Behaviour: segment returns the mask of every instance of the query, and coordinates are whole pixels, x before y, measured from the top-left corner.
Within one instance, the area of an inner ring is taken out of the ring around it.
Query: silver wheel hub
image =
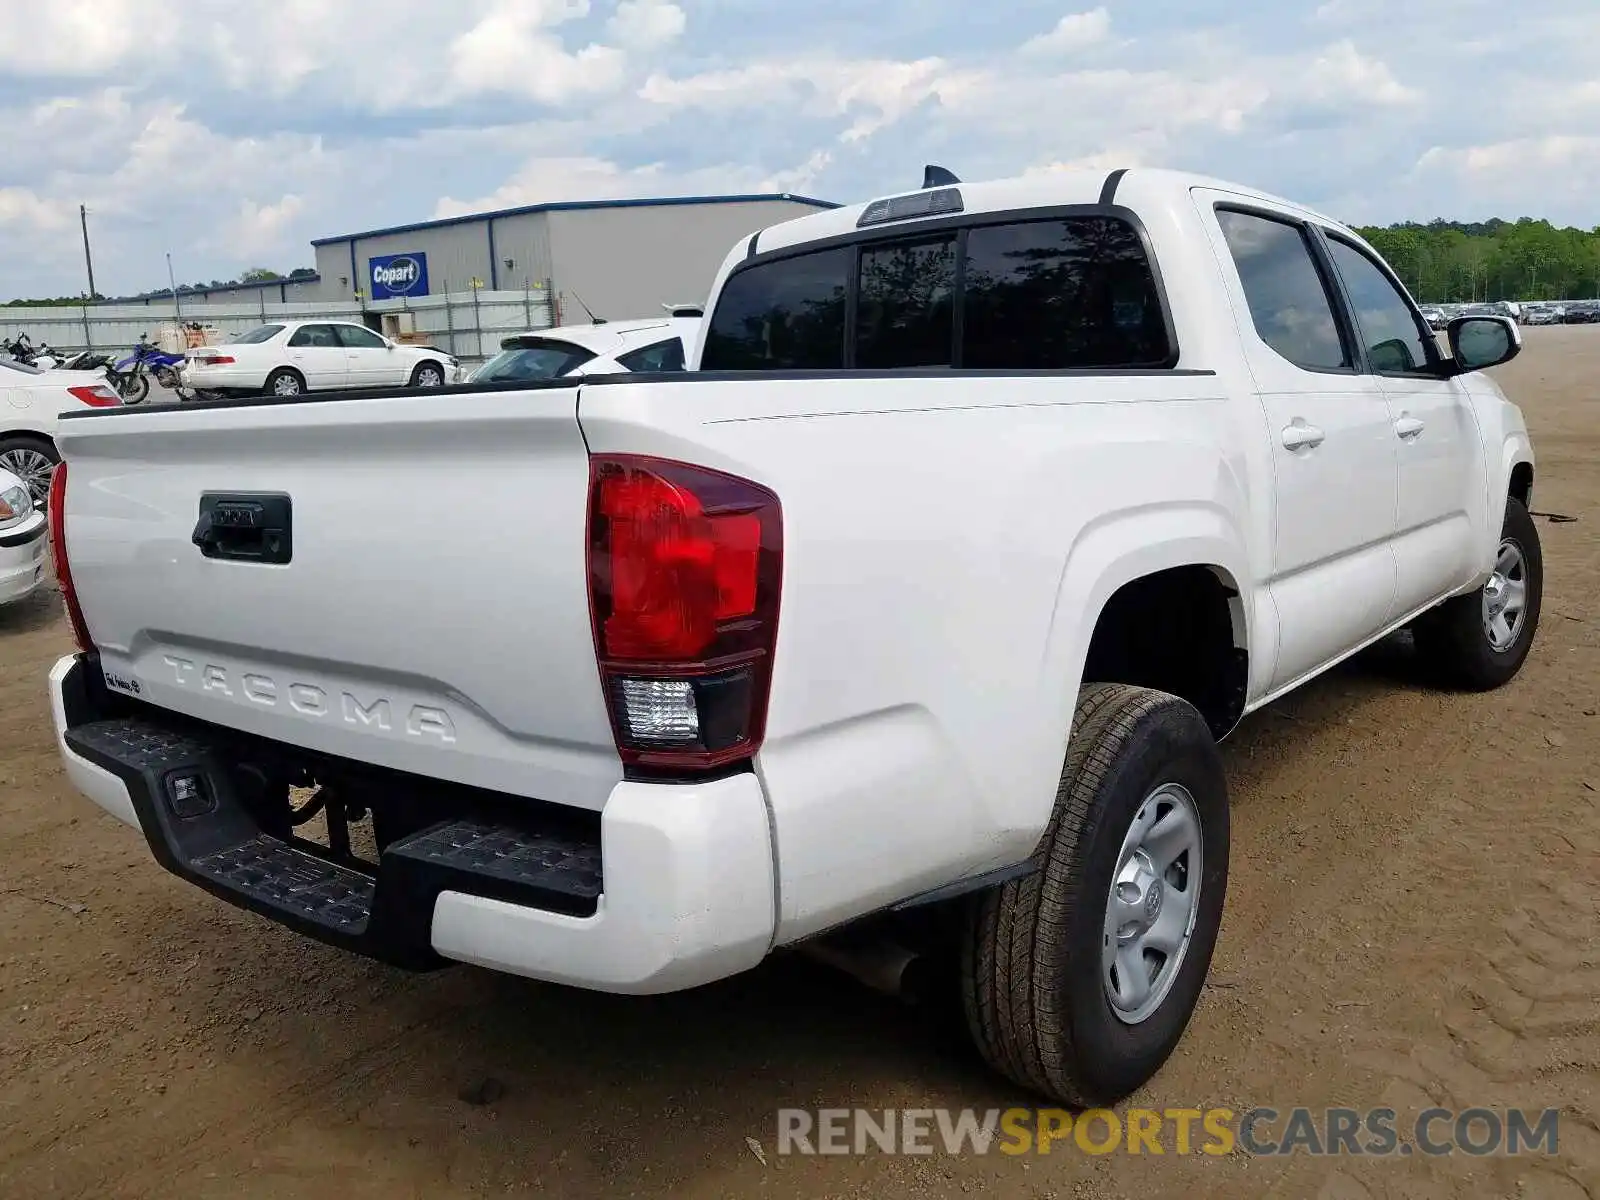
[[[1525,623],[1527,596],[1527,574],[1526,561],[1519,545],[1508,538],[1499,546],[1494,569],[1482,590],[1482,612],[1485,635],[1493,649],[1504,653],[1516,644]]]
[[[1139,1024],[1160,1008],[1175,982],[1190,942],[1197,917],[1202,863],[1202,827],[1193,796],[1182,785],[1168,783],[1154,790],[1139,808],[1120,849],[1105,915],[1102,957],[1102,978],[1106,997],[1115,1015],[1126,1024]]]
[[[14,475],[27,487],[36,506],[43,507],[47,501],[54,464],[43,452],[30,448],[13,449],[0,455],[0,466]]]

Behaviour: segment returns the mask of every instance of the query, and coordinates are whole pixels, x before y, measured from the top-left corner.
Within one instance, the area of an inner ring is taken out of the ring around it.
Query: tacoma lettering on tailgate
[[[382,696],[361,697],[349,691],[328,688],[302,681],[283,681],[259,672],[249,672],[166,654],[162,660],[172,670],[175,683],[184,688],[220,694],[225,697],[268,708],[285,709],[305,718],[333,721],[382,733],[453,744],[457,737],[455,724],[445,709],[411,704],[400,722],[395,719],[396,704]]]

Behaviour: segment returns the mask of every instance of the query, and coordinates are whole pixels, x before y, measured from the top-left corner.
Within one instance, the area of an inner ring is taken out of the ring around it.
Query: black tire
[[[305,394],[307,390],[306,380],[299,372],[291,368],[279,368],[267,377],[264,390],[266,394],[284,397],[291,397]]]
[[[418,364],[414,369],[408,386],[415,388],[430,388],[443,386],[445,382],[445,374],[441,363],[428,360]],[[431,382],[424,382],[425,377],[431,374]]]
[[[124,375],[115,387],[124,405],[136,405],[142,403],[148,396],[150,389],[149,378],[143,373]]]
[[[1515,497],[1508,499],[1501,537],[1501,551],[1510,544],[1520,556],[1525,597],[1521,623],[1514,627],[1514,641],[1497,649],[1486,620],[1484,589],[1453,598],[1416,620],[1413,635],[1419,658],[1432,677],[1444,685],[1466,690],[1485,691],[1503,686],[1517,674],[1531,650],[1541,614],[1543,577],[1542,552],[1537,525],[1522,503]]]
[[[969,906],[962,949],[962,989],[969,1030],[986,1062],[1013,1081],[1060,1103],[1080,1108],[1115,1103],[1148,1081],[1171,1055],[1190,1019],[1207,973],[1221,922],[1228,869],[1229,821],[1227,786],[1216,744],[1202,715],[1187,702],[1166,693],[1120,684],[1088,684],[1080,695],[1052,819],[1035,855],[1035,873],[976,896]],[[1114,1012],[1101,972],[1110,895],[1125,837],[1158,787],[1177,783],[1191,795],[1200,823],[1200,886],[1190,938],[1164,998],[1139,1024],[1128,1024]]]
[[[19,477],[28,488],[36,507],[43,509],[47,507],[49,484],[56,464],[61,460],[52,441],[42,436],[19,434],[0,438],[0,467]]]

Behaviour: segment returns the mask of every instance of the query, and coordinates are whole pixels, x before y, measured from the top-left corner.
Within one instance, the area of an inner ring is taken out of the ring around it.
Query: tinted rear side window
[[[861,249],[856,327],[855,367],[870,369],[952,365],[952,316],[955,285],[956,240],[953,235],[935,240],[866,246]]]
[[[1288,362],[1309,370],[1336,370],[1350,366],[1328,291],[1318,269],[1304,231],[1297,225],[1255,214],[1223,209],[1216,214],[1238,272],[1254,325],[1262,341]]]
[[[1126,221],[1107,217],[1076,218],[975,227],[968,232],[964,293],[962,366],[983,369],[1080,369],[1165,366],[1172,360],[1171,347],[1153,271],[1139,235]]]
[[[686,367],[682,341],[678,338],[673,338],[618,356],[616,361],[628,371],[652,373],[680,371]]]
[[[757,265],[731,276],[723,287],[707,332],[700,367],[706,370],[838,369],[844,367],[845,315],[852,251],[847,246]]]

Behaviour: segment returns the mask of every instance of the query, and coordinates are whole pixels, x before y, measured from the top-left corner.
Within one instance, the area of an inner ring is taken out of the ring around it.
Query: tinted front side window
[[[655,373],[684,370],[685,358],[681,339],[674,338],[618,356],[617,362],[630,372]]]
[[[1145,367],[1165,365],[1172,353],[1151,265],[1135,229],[1116,218],[1079,217],[1056,221],[1037,221],[972,228],[967,235],[962,365],[969,368],[1026,369]]]
[[[1431,333],[1424,335],[1408,301],[1381,269],[1360,250],[1340,240],[1330,238],[1328,244],[1337,269],[1349,296],[1372,369],[1381,373],[1402,373],[1426,368],[1431,362],[1428,343],[1432,341]]]
[[[731,276],[723,287],[707,332],[700,366],[706,370],[838,369],[844,366],[845,311],[852,252],[847,246],[761,264]]]
[[[873,369],[950,365],[952,352],[952,317],[956,255],[953,235],[936,240],[862,247],[860,259],[855,367]]]
[[[1305,233],[1297,225],[1247,213],[1221,210],[1216,214],[1238,271],[1255,328],[1264,342],[1289,362],[1308,369],[1325,370],[1349,367],[1350,361],[1344,349],[1330,298],[1315,264]]]

